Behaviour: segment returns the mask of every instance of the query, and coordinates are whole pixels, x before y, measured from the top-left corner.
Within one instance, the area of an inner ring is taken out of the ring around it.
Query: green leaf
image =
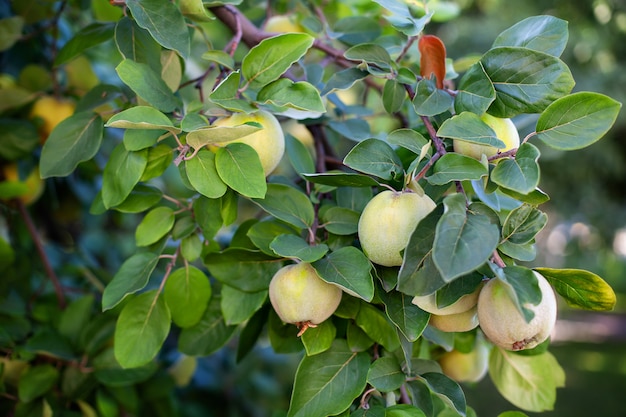
[[[104,126],[109,127],[131,129],[154,130],[165,130],[176,134],[181,132],[180,128],[175,127],[167,116],[153,107],[147,106],[134,106],[112,116]]]
[[[309,356],[316,355],[330,349],[336,336],[336,328],[331,320],[327,320],[314,327],[310,327],[302,334],[301,338],[307,354]]]
[[[198,233],[194,233],[190,235],[183,238],[180,246],[181,254],[186,261],[190,262],[194,262],[201,256],[203,249],[204,244],[200,237]]]
[[[301,174],[308,181],[313,183],[339,187],[343,186],[350,187],[369,187],[378,185],[377,181],[368,176],[360,174],[335,172],[326,172],[328,173],[316,174]]]
[[[465,416],[467,410],[465,396],[459,384],[442,373],[434,372],[428,372],[421,375],[421,377],[426,383],[431,392],[436,395],[447,404],[454,408],[459,415]]]
[[[342,207],[331,207],[323,212],[322,219],[323,223],[322,225],[328,232],[339,235],[351,235],[357,233],[358,229],[358,224],[360,213],[354,210]]]
[[[403,85],[395,80],[390,79],[385,82],[383,93],[383,104],[385,109],[388,113],[392,114],[401,110],[405,100],[407,96],[407,93]]]
[[[103,123],[101,117],[91,112],[79,112],[60,122],[51,133],[43,146],[40,163],[40,174],[42,178],[67,176],[74,170],[79,163],[91,159],[99,150],[103,135]]]
[[[139,63],[147,64],[155,73],[159,74],[161,70],[160,56],[162,49],[160,45],[156,42],[149,32],[138,25],[135,20],[128,17],[124,17],[117,22],[115,30],[115,42],[120,53],[125,59],[129,59]]]
[[[287,416],[293,417],[325,416],[338,414],[348,409],[354,399],[361,394],[366,385],[366,379],[369,366],[369,355],[363,352],[359,353],[352,352],[344,340],[337,339],[329,350],[313,356],[304,356],[296,372],[291,402]],[[327,400],[332,397],[332,401]]]
[[[514,244],[509,241],[505,241],[498,246],[498,250],[504,254],[514,259],[525,262],[530,262],[536,259],[537,252],[537,247],[534,242],[529,243],[525,244]]]
[[[220,301],[219,297],[213,296],[211,300],[199,322],[192,326],[183,329],[179,337],[178,348],[181,352],[187,355],[198,356],[207,356],[215,352],[224,346],[231,338],[238,326],[230,326],[226,324],[222,315],[220,307]]]
[[[133,189],[127,198],[113,209],[125,213],[140,213],[150,208],[160,201],[163,195],[162,191],[155,187],[139,183]]]
[[[301,237],[291,234],[283,234],[276,237],[270,244],[270,248],[279,256],[298,259],[304,262],[314,262],[322,258],[328,251],[328,247],[326,244],[310,245],[303,239]]]
[[[194,21],[203,22],[208,22],[215,19],[215,17],[209,13],[203,1],[201,0],[180,0],[179,5],[181,12],[184,16]]]
[[[296,173],[301,174],[315,172],[315,162],[311,153],[305,144],[290,134],[285,134],[285,149],[290,162]]]
[[[218,64],[230,69],[235,69],[235,64],[234,59],[227,53],[223,51],[219,50],[210,50],[203,53],[201,57],[202,59],[218,63]]]
[[[183,58],[187,59],[190,54],[190,46],[191,42],[188,28],[180,9],[177,5],[167,0],[128,0],[126,4],[139,26],[149,31],[153,38],[163,47],[177,51]]]
[[[159,260],[159,255],[151,252],[141,252],[133,255],[124,262],[109,284],[105,288],[102,298],[102,310],[105,311],[114,307],[124,298],[128,295],[143,289],[146,285]]]
[[[423,148],[430,143],[423,135],[412,129],[403,128],[392,131],[387,137],[387,142],[393,145],[397,145],[409,150],[418,155],[421,155]]]
[[[540,177],[540,170],[538,162],[540,154],[539,148],[527,142],[520,146],[514,159],[509,158],[499,161],[495,168],[491,174],[491,180],[495,183],[502,187],[521,194],[527,194],[535,190],[538,185]]]
[[[616,301],[616,296],[611,286],[604,281],[601,277],[588,271],[576,269],[567,269],[535,268],[535,270],[547,279],[549,283],[553,286],[557,293],[563,296],[569,306],[596,311],[610,311],[615,307]]]
[[[54,387],[58,380],[60,375],[59,370],[50,364],[46,364],[42,365],[38,365],[27,368],[20,375],[18,381],[18,397],[21,402],[28,403],[45,394]]]
[[[244,322],[251,318],[263,305],[267,299],[268,291],[250,292],[241,291],[233,287],[224,284],[221,289],[221,298],[220,302],[222,314],[227,325],[236,325]]]
[[[361,63],[366,64],[368,71],[374,74],[377,74],[390,72],[393,62],[389,53],[383,46],[372,43],[362,43],[349,48],[344,54],[345,58],[354,61],[361,61]]]
[[[301,59],[313,44],[314,38],[308,34],[300,33],[288,33],[268,38],[263,40],[249,51],[247,55],[243,58],[241,66],[243,76],[250,84],[256,88],[264,86],[276,80],[292,66],[292,64]]]
[[[149,65],[125,59],[116,67],[116,71],[121,80],[142,99],[163,112],[172,112],[181,105],[180,101],[172,92],[160,75],[155,72]]]
[[[294,82],[286,78],[281,78],[268,84],[261,89],[257,96],[258,103],[270,104],[281,107],[285,106],[291,108],[319,113],[325,113],[326,109],[318,91],[314,86],[309,83],[304,81]]]
[[[374,289],[373,278],[371,274],[371,263],[360,250],[352,246],[345,246],[329,254],[320,260],[312,264],[323,280],[337,285],[349,294],[369,302],[373,299],[374,293]]]
[[[226,285],[229,285],[242,291],[255,292],[267,290],[270,282],[274,274],[281,268],[282,264],[281,260],[258,252],[244,249],[228,249],[219,253],[210,253],[204,259],[204,264],[208,269],[212,276]]]
[[[140,247],[152,245],[168,234],[174,225],[175,217],[174,211],[170,208],[165,206],[160,206],[149,211],[138,225],[135,233],[136,245]]]
[[[344,164],[353,169],[364,173],[373,175],[386,180],[390,180],[398,178],[402,176],[404,172],[401,159],[387,143],[381,140],[380,139],[367,139],[359,143],[351,149],[344,159]]]
[[[262,220],[252,225],[246,233],[247,237],[252,241],[254,245],[264,253],[271,256],[275,256],[277,253],[272,250],[270,246],[276,237],[286,234],[291,234],[299,238],[299,231],[292,226],[277,220],[272,219],[268,220]]]
[[[375,360],[370,367],[367,378],[368,383],[378,390],[384,392],[391,392],[399,388],[405,382],[406,376],[402,370],[396,358],[392,356],[388,356],[386,357],[381,357]]]
[[[564,50],[566,46],[568,38],[568,22],[553,16],[544,15],[542,16],[533,16],[525,19],[515,24],[498,35],[493,44],[493,47],[510,46],[516,46],[523,47],[550,54],[556,57],[560,56]]]
[[[527,415],[522,412],[516,411],[506,411],[506,412],[499,414],[498,417],[528,417]]]
[[[422,409],[412,405],[406,404],[397,404],[390,407],[386,407],[384,415],[386,417],[428,417]],[[442,417],[444,416],[443,412],[436,417]]]
[[[433,168],[433,174],[425,178],[431,185],[444,185],[453,181],[476,180],[481,178],[489,173],[488,168],[479,161],[473,158],[463,155],[455,153],[445,153],[435,164]]]
[[[54,66],[58,66],[68,62],[82,53],[86,50],[94,46],[113,38],[115,25],[112,23],[101,23],[95,22],[83,28],[74,35],[59,51],[54,61]]]
[[[497,137],[496,132],[484,122],[476,114],[469,112],[464,112],[445,120],[437,131],[437,135],[441,137],[450,138],[483,145],[489,145],[501,149],[506,147],[505,143]]]
[[[554,101],[570,93],[575,83],[567,65],[557,58],[548,54],[521,47],[498,47],[488,51],[480,60],[496,91],[496,99],[489,109],[489,113],[497,117],[506,118],[522,113],[539,113],[543,111]]]
[[[509,290],[507,292],[515,303],[519,311],[524,317],[528,324],[534,317],[534,312],[526,306],[531,305],[537,305],[541,302],[542,296],[537,279],[531,270],[527,268],[519,266],[508,266],[502,269],[496,269],[496,276],[507,285]]]
[[[496,92],[492,83],[485,71],[481,63],[477,62],[468,69],[459,82],[458,92],[454,100],[454,104],[456,113],[460,114],[464,112],[471,112],[480,115],[486,112],[489,107],[496,97]]]
[[[427,325],[430,317],[430,314],[422,310],[411,302],[413,297],[396,291],[390,291],[390,292],[382,294],[380,296],[385,306],[386,313],[389,318],[402,333],[409,342],[415,342],[421,336]]]
[[[525,204],[509,212],[503,224],[502,231],[502,236],[503,240],[507,240],[515,244],[525,244],[530,242],[534,239],[538,232],[542,230],[547,223],[547,214],[530,205]]]
[[[350,119],[336,120],[330,120],[328,123],[328,127],[339,134],[349,139],[356,141],[364,140],[372,136],[370,126],[367,121],[360,118],[348,118]]]
[[[185,161],[186,174],[192,186],[201,194],[209,198],[218,198],[226,194],[227,186],[222,180],[217,172],[215,159],[216,155],[212,152],[202,148],[195,156]]]
[[[344,90],[350,88],[359,80],[365,78],[368,74],[367,72],[355,67],[332,73],[325,86],[321,91],[321,95],[323,96],[335,90]]]
[[[444,90],[437,88],[433,80],[429,79],[422,79],[417,83],[416,93],[412,102],[415,112],[421,116],[434,116],[448,111],[453,106],[453,98]]]
[[[376,0],[374,1],[390,12],[384,16],[393,26],[395,28],[408,36],[416,36],[421,33],[427,23],[429,22],[433,15],[433,11],[426,13],[421,18],[415,18],[412,10],[413,6],[409,7],[409,4],[402,1],[392,0]]]
[[[570,150],[581,149],[594,143],[605,135],[615,122],[621,108],[621,103],[601,94],[590,92],[578,92],[559,99],[548,106],[538,119],[536,128],[537,136],[550,147],[561,150]]]
[[[315,217],[313,206],[309,198],[301,191],[288,185],[273,183],[267,184],[267,192],[264,198],[253,198],[252,201],[273,216],[299,228],[306,229],[312,225]]]
[[[530,412],[540,412],[552,410],[556,400],[556,389],[565,386],[565,373],[550,352],[529,356],[521,355],[495,347],[491,352],[489,362],[489,374],[494,384],[502,396],[517,407]]]
[[[498,245],[500,233],[497,225],[491,223],[489,217],[481,214],[475,214],[467,210],[464,195],[456,193],[448,196],[443,200],[446,210],[437,224],[433,250],[433,260],[443,279],[448,283],[455,278],[468,273],[479,267],[487,261]]]
[[[239,98],[240,96],[239,91],[241,78],[240,71],[236,70],[231,72],[213,91],[209,96],[210,100],[216,104],[230,111],[237,112],[252,112],[258,110],[246,100]]]
[[[211,285],[207,276],[199,269],[190,265],[174,270],[167,279],[164,289],[163,294],[166,303],[170,310],[173,322],[178,326],[182,328],[190,327],[199,322],[205,310],[212,293]]]
[[[383,312],[371,304],[365,303],[361,303],[360,307],[355,320],[356,325],[368,335],[373,340],[384,347],[387,351],[392,352],[400,347],[400,340],[395,327]]]
[[[379,37],[381,33],[381,28],[378,22],[371,17],[365,16],[352,15],[337,20],[334,25],[330,34],[334,38],[336,38],[345,43],[351,45],[362,43],[371,42]]]
[[[189,132],[186,138],[187,144],[196,149],[200,148],[207,145],[217,143],[224,144],[242,138],[258,131],[262,128],[259,124],[246,123],[241,125],[233,126],[206,126]]]
[[[231,143],[223,147],[219,148],[215,157],[215,167],[219,176],[225,184],[234,190],[243,195],[250,198],[264,198],[267,191],[267,185],[263,168],[257,152],[249,145],[242,143]]]
[[[115,357],[123,368],[133,368],[142,366],[153,360],[160,350],[169,332],[171,319],[170,312],[163,297],[159,297],[159,291],[153,290],[132,298],[124,307],[120,313],[116,326],[114,338],[114,349]]]
[[[112,151],[103,173],[102,195],[103,203],[106,208],[114,207],[123,202],[130,194],[141,178],[147,165],[148,152],[147,148],[141,151],[131,152],[127,151],[123,143],[119,143]]]
[[[0,19],[0,51],[5,51],[11,48],[22,36],[22,32],[24,24],[24,19],[20,16],[14,16],[12,17]]]

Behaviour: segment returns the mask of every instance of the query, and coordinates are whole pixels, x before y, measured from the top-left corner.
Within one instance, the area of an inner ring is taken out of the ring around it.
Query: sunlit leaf
[[[581,308],[588,310],[603,311],[610,311],[615,307],[616,301],[616,296],[614,290],[599,276],[588,271],[576,269],[567,269],[535,268],[535,270],[545,277],[554,288],[558,294],[562,296],[570,306]]]

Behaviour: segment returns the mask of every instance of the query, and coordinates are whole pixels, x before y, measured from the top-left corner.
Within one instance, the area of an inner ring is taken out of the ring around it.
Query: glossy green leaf
[[[351,149],[344,159],[344,164],[353,169],[364,173],[373,175],[386,180],[391,180],[399,177],[403,175],[403,167],[401,159],[394,151],[389,144],[381,140],[380,139],[367,139],[359,143]]]
[[[127,151],[123,143],[119,143],[113,150],[104,169],[103,175],[102,194],[103,203],[106,208],[114,207],[123,202],[130,194],[141,178],[147,165],[148,152],[147,148],[141,151],[131,152]],[[119,175],[122,171],[125,175]]]
[[[204,263],[211,275],[223,283],[234,287],[242,291],[255,292],[267,290],[270,282],[274,274],[281,268],[282,264],[281,260],[258,252],[244,249],[228,249],[219,253],[210,253],[204,259]]]
[[[387,137],[387,142],[393,145],[397,145],[409,150],[418,155],[421,154],[424,147],[429,144],[429,141],[420,133],[412,129],[400,128],[402,129],[397,129],[389,133]]]
[[[315,172],[315,162],[311,153],[305,144],[290,134],[285,134],[285,150],[291,164],[297,174],[310,173]]]
[[[124,307],[120,313],[116,326],[114,338],[114,347],[115,357],[123,368],[132,368],[142,366],[153,360],[161,349],[170,329],[171,317],[169,309],[164,299],[156,290],[152,290],[131,299]]]
[[[468,142],[484,145],[489,145],[498,148],[502,148],[506,147],[505,143],[496,136],[496,132],[484,122],[476,114],[469,112],[464,112],[445,120],[437,131],[437,135],[441,137],[450,138],[461,140]]]
[[[535,270],[547,279],[549,283],[553,286],[557,293],[563,297],[570,306],[595,311],[610,311],[615,307],[616,301],[616,295],[610,285],[597,275],[589,271],[577,269],[567,269],[535,268]]]
[[[216,168],[216,155],[212,152],[202,148],[195,156],[185,161],[186,172],[190,183],[199,193],[209,198],[218,198],[225,194],[227,186],[220,177]]]
[[[175,217],[174,211],[170,208],[165,206],[159,206],[149,211],[144,217],[137,227],[135,234],[136,244],[138,247],[152,245],[168,234],[174,225]]]
[[[297,369],[291,401],[287,417],[325,416],[338,414],[346,410],[357,396],[361,394],[366,385],[366,379],[369,366],[369,357],[365,352],[358,353],[352,352],[345,341],[337,339],[329,350],[316,355],[304,357]],[[327,400],[332,397],[332,401]]]
[[[374,293],[374,287],[373,278],[371,272],[372,267],[370,262],[360,250],[352,246],[347,246],[336,250],[313,264],[318,273],[323,280],[337,285],[349,294],[369,302],[373,299]]]
[[[256,87],[262,87],[277,79],[305,54],[313,44],[314,38],[308,34],[300,33],[287,33],[268,38],[263,40],[249,51],[247,55],[243,58],[241,66],[243,75],[247,82]]]
[[[559,99],[550,104],[538,119],[536,128],[537,136],[550,147],[561,150],[570,150],[581,149],[594,143],[603,137],[614,124],[621,108],[621,103],[611,98],[601,94],[590,92],[578,92]]]
[[[138,63],[129,59],[125,59],[116,67],[116,71],[121,80],[141,98],[158,109],[164,112],[171,112],[180,106],[180,101],[172,92],[160,75],[155,72],[146,64]]]
[[[313,183],[339,187],[343,186],[350,187],[369,187],[378,185],[377,181],[368,176],[360,174],[335,172],[326,172],[328,173],[316,174],[301,174],[305,179]]]
[[[155,108],[150,106],[135,106],[128,109],[121,111],[110,118],[104,126],[109,127],[129,129],[156,130],[160,131],[164,130],[179,134],[181,130],[173,125],[170,119],[164,114]]]
[[[433,250],[433,260],[443,279],[448,283],[455,278],[468,273],[479,267],[487,261],[497,246],[500,234],[497,225],[491,223],[487,216],[480,214],[475,214],[466,209],[465,195],[459,194],[453,194],[443,199],[446,210],[437,224]]]
[[[308,356],[316,355],[330,349],[336,336],[337,329],[331,320],[327,320],[314,327],[310,327],[302,334],[301,339]]]
[[[54,61],[55,66],[61,65],[68,62],[82,53],[86,50],[94,46],[102,43],[112,38],[114,34],[115,25],[112,23],[100,23],[96,22],[86,26],[76,33],[59,51]]]
[[[79,163],[91,159],[99,150],[103,135],[103,123],[100,116],[90,112],[79,112],[60,122],[51,133],[43,146],[40,162],[40,174],[42,178],[66,176],[73,172]]]
[[[147,284],[150,277],[158,262],[159,258],[158,254],[150,252],[141,252],[133,255],[124,262],[111,281],[106,287],[103,293],[102,300],[102,310],[105,311],[114,307],[124,298],[128,295],[143,289]]]
[[[391,70],[393,62],[389,53],[383,46],[372,43],[362,43],[349,48],[343,55],[348,59],[354,61],[359,61],[364,64],[366,64],[369,71],[375,73],[388,72]]]
[[[180,335],[178,343],[178,349],[183,353],[187,355],[198,356],[207,356],[215,352],[224,346],[231,338],[237,328],[236,326],[230,326],[225,323],[224,318],[221,313],[219,297],[213,296],[203,315],[199,322],[190,327],[183,329]]]
[[[561,55],[566,46],[568,38],[568,22],[553,16],[545,15],[540,16],[531,16],[515,24],[498,35],[493,44],[493,47],[508,46],[516,46],[523,47],[550,54],[557,57]]]
[[[147,164],[140,179],[141,182],[146,182],[154,178],[159,177],[164,174],[167,169],[171,164],[174,158],[171,146],[162,143],[156,146],[148,148],[148,153]]]
[[[18,397],[21,402],[28,403],[45,394],[54,387],[58,380],[60,375],[59,370],[50,364],[45,364],[41,365],[36,365],[24,370],[20,376],[18,382]]]
[[[139,63],[147,64],[157,75],[161,70],[160,55],[162,50],[161,46],[157,43],[148,31],[140,27],[135,20],[128,17],[124,17],[118,21],[115,30],[115,40],[118,50],[125,59],[129,59]]]
[[[400,341],[394,325],[382,311],[371,304],[366,303],[362,303],[358,311],[355,321],[356,325],[368,335],[373,340],[384,347],[387,351],[392,352],[400,347]]]
[[[477,62],[468,69],[459,82],[458,92],[454,100],[455,109],[457,114],[465,112],[471,112],[480,115],[486,112],[490,105],[495,100],[496,94],[493,84],[486,73],[481,63]]]
[[[524,204],[510,212],[503,223],[502,232],[502,238],[516,244],[525,244],[533,240],[537,233],[543,229],[547,223],[548,218],[545,213],[530,205]]]
[[[167,279],[164,289],[163,294],[166,303],[170,310],[173,322],[178,326],[182,328],[190,327],[196,324],[201,318],[205,310],[212,293],[211,286],[208,277],[199,269],[190,265],[174,270]]]
[[[526,142],[519,147],[514,159],[508,158],[500,161],[491,174],[491,180],[495,183],[502,187],[521,194],[527,194],[535,190],[539,183],[540,175],[540,170],[538,162],[540,154],[539,149],[530,143]]]
[[[224,183],[234,190],[243,195],[250,198],[262,198],[266,195],[267,187],[264,171],[257,153],[251,146],[241,143],[231,143],[226,146],[218,149],[215,158],[215,166],[218,174]]]
[[[489,113],[498,117],[511,117],[520,113],[540,113],[544,110],[554,101],[570,93],[575,83],[568,67],[559,59],[551,55],[526,48],[518,47],[498,47],[490,50],[481,58],[481,62],[496,91],[496,99],[489,109]]]
[[[293,234],[283,234],[276,237],[270,244],[270,248],[279,256],[298,259],[304,262],[314,262],[322,258],[328,251],[328,246],[325,244],[310,245],[302,238]]]
[[[268,291],[250,292],[241,291],[233,287],[224,284],[221,288],[221,297],[220,302],[222,314],[227,325],[234,325],[242,323],[249,319],[260,309],[267,299]]]
[[[455,181],[476,180],[488,175],[489,172],[487,167],[475,159],[467,156],[455,153],[446,153],[434,165],[432,175],[425,177],[429,183],[435,185],[443,185]]]
[[[286,234],[291,234],[299,238],[299,231],[292,226],[277,220],[272,219],[268,220],[262,220],[252,225],[248,230],[246,234],[257,248],[258,248],[264,253],[271,256],[275,256],[277,253],[272,250],[270,246],[276,237]]]
[[[498,246],[498,250],[507,256],[520,261],[525,262],[530,262],[536,259],[537,252],[537,247],[534,242],[529,243],[525,244],[514,244],[509,241],[505,241]]]
[[[552,410],[556,400],[556,389],[565,386],[565,373],[552,354],[545,352],[538,355],[526,356],[496,348],[491,351],[489,362],[489,374],[494,384],[502,396],[516,406],[524,410],[532,412],[540,412]]]
[[[139,183],[133,189],[125,200],[114,208],[117,211],[125,213],[140,213],[152,207],[161,200],[163,194],[162,191],[155,187]]]
[[[508,266],[502,269],[496,269],[497,278],[503,281],[509,287],[507,292],[517,306],[518,310],[523,316],[528,323],[534,318],[534,312],[526,306],[533,305],[537,305],[541,302],[542,296],[541,291],[536,277],[530,269],[520,266]]]
[[[264,210],[276,218],[303,229],[310,227],[313,223],[314,219],[314,211],[312,203],[306,195],[302,191],[287,185],[275,183],[267,184],[267,192],[264,198],[253,198],[252,201],[258,205]]]
[[[443,308],[451,305],[465,295],[473,293],[481,283],[484,277],[482,273],[476,272],[462,276],[449,283],[437,290],[436,295],[436,303],[438,308]]]
[[[367,378],[368,383],[378,390],[384,392],[390,392],[399,388],[405,382],[406,376],[402,370],[396,358],[392,356],[388,356],[386,357],[381,357],[375,360],[370,367]]]
[[[240,70],[236,70],[231,72],[211,93],[209,96],[210,100],[216,104],[230,111],[239,112],[252,112],[258,109],[251,105],[248,101],[241,98],[239,92],[241,77]]]
[[[409,342],[415,342],[421,336],[427,325],[430,317],[430,314],[422,310],[411,302],[413,297],[396,291],[391,291],[380,295],[385,307],[385,311],[388,317],[402,333]]]
[[[368,74],[367,72],[355,67],[335,72],[331,75],[323,89],[321,91],[321,95],[323,96],[335,90],[344,90],[349,88],[355,83],[361,79],[365,78]]]
[[[358,224],[360,213],[354,210],[342,207],[332,207],[326,210],[325,210],[321,218],[324,228],[331,233],[339,235],[351,235],[357,233],[358,229]]]
[[[464,393],[459,384],[442,373],[434,372],[428,372],[421,375],[426,384],[433,394],[437,395],[441,399],[447,404],[451,406],[459,415],[464,416],[466,415],[467,407]]]
[[[403,104],[407,96],[407,93],[403,85],[395,80],[390,79],[385,82],[383,93],[383,104],[385,109],[388,113],[392,114],[401,110]]]
[[[131,11],[134,18],[141,27],[149,31],[152,36],[159,44],[168,49],[176,50],[184,59],[189,58],[191,41],[188,28],[180,9],[177,5],[166,0],[129,0],[125,3]]]
[[[418,82],[414,99],[412,101],[414,109],[419,116],[434,116],[448,111],[453,106],[453,99],[447,92],[436,87],[434,81],[429,79],[423,79]]]
[[[257,96],[258,103],[270,104],[281,107],[285,106],[291,108],[319,113],[324,113],[326,109],[320,95],[318,90],[310,83],[303,81],[294,82],[286,78],[281,78],[264,86],[259,92]]]

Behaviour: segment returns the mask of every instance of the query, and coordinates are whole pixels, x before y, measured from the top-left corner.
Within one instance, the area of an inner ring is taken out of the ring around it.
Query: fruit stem
[[[54,288],[58,304],[61,310],[65,309],[66,305],[66,301],[62,286],[52,266],[46,253],[39,235],[32,219],[26,208],[25,204],[20,199],[15,199],[16,204],[20,214],[25,224],[42,262],[47,275],[52,283]]]
[[[308,321],[304,322],[296,323],[299,329],[299,332],[297,333],[297,337],[301,337],[305,332],[307,330],[310,328],[314,328],[318,326],[317,325],[310,322],[311,321]]]

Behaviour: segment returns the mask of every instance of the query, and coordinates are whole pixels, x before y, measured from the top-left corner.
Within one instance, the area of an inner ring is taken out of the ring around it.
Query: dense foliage
[[[615,307],[615,293],[599,275],[584,269],[537,266],[536,238],[549,219],[539,207],[550,199],[540,187],[542,150],[565,152],[587,148],[599,141],[615,123],[622,104],[604,94],[575,88],[575,78],[563,56],[570,34],[567,21],[547,14],[526,18],[497,33],[486,50],[461,54],[433,33],[433,28],[461,23],[460,9],[449,2],[428,2],[427,7],[396,0],[280,4],[268,9],[264,3],[145,0],[76,2],[32,1],[13,2],[0,22],[3,35],[0,46],[10,62],[0,79],[0,155],[2,159],[0,265],[4,278],[0,284],[1,412],[11,415],[193,415],[220,406],[220,400],[197,398],[193,386],[203,373],[201,357],[221,361],[225,351],[234,351],[238,366],[270,345],[272,352],[299,357],[289,404],[264,404],[259,392],[267,382],[249,382],[231,389],[246,398],[232,415],[343,416],[472,416],[461,385],[488,375],[501,395],[516,407],[533,413],[552,409],[566,376],[549,349],[549,340],[526,338],[500,344],[479,326],[476,299],[487,281],[496,282],[524,326],[540,319],[546,299],[542,276],[568,305],[603,312]],[[307,279],[323,281],[303,292],[268,294],[274,274],[293,264],[306,265]],[[524,134],[512,144],[484,114],[524,124]],[[446,369],[451,353],[475,365],[471,376]],[[341,290],[339,306],[312,294]],[[441,310],[474,300],[457,313],[471,316],[468,321]],[[507,320],[489,310],[485,320]],[[479,149],[475,158],[460,149]],[[291,302],[278,308],[281,295]],[[269,25],[280,14],[281,24]]]

